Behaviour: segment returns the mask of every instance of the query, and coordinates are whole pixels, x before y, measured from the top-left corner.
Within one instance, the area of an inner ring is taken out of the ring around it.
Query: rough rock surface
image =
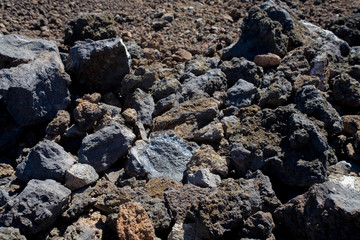
[[[172,131],[166,131],[168,132],[152,133],[149,138],[149,143],[144,141],[139,143],[129,150],[129,161],[126,167],[127,173],[134,176],[145,176],[149,179],[156,177],[164,177],[175,180],[180,182],[183,178],[184,173],[186,169],[186,164],[188,163],[197,147],[196,145],[192,145],[184,141],[182,138]]]
[[[89,40],[77,42],[75,46],[70,49],[68,58],[66,62],[66,69],[74,78],[76,83],[83,87],[85,91],[89,91],[93,90],[103,92],[110,91],[114,88],[118,87],[125,75],[129,73],[130,69],[130,56],[122,40],[117,38],[95,41]]]
[[[78,154],[79,159],[79,163],[89,164],[98,172],[102,172],[109,168],[113,164],[120,158],[124,156],[132,145],[135,140],[135,135],[126,127],[115,122],[106,127],[105,127],[94,133],[89,135],[83,139],[81,147]]]
[[[5,205],[3,214],[0,218],[0,221],[6,226],[11,226],[19,228],[22,233],[30,234],[34,234],[46,229],[54,223],[56,219],[60,216],[62,212],[67,205],[70,198],[71,191],[56,181],[48,179],[44,181],[40,180],[30,180],[25,188],[18,196],[11,200]]]
[[[19,229],[11,227],[4,227],[0,228],[0,237],[1,239],[16,240],[26,240],[26,237],[20,234]]]
[[[65,186],[72,190],[75,190],[81,188],[85,186],[93,183],[96,182],[99,177],[95,170],[92,166],[85,164],[77,163],[72,166],[68,169],[66,170],[65,177]]]
[[[60,182],[64,181],[65,176],[65,172],[76,162],[74,158],[67,153],[61,146],[56,143],[52,141],[44,140],[46,141],[41,142],[31,149],[31,150],[27,157],[17,166],[16,171],[16,175],[19,180],[27,182],[32,179],[38,179],[42,180],[49,179],[53,179]]]
[[[120,206],[119,211],[119,216],[117,222],[117,231],[119,239],[150,240],[155,239],[155,232],[153,227],[143,207],[138,203],[130,202]]]

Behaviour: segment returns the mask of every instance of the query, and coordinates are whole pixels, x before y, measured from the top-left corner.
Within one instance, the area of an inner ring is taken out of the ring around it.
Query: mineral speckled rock
[[[126,167],[127,173],[134,176],[146,176],[150,179],[156,177],[164,177],[178,181],[182,180],[186,168],[186,164],[188,163],[197,147],[186,142],[178,135],[172,131],[166,131],[168,132],[152,133],[149,138],[149,143],[144,141],[139,143],[129,150],[129,161]]]
[[[119,88],[121,82],[125,75],[129,73],[130,69],[130,56],[122,40],[117,38],[102,40],[97,41],[87,40],[83,42],[77,42],[75,46],[70,49],[69,56],[66,62],[66,69],[75,80],[74,81],[86,90],[93,90],[103,92],[110,91],[115,88]]]
[[[94,133],[87,136],[83,139],[81,147],[78,154],[79,159],[79,163],[88,164],[95,168],[96,172],[102,172],[109,168],[113,164],[120,158],[124,156],[132,145],[135,140],[135,135],[126,127],[115,122],[106,127],[105,127]]]
[[[70,198],[71,191],[56,181],[48,179],[44,181],[40,180],[30,180],[25,188],[18,196],[11,200],[5,205],[3,214],[0,218],[0,221],[6,226],[12,226],[20,229],[21,233],[34,234],[46,229],[54,223],[67,205]]]
[[[78,189],[90,184],[94,183],[99,177],[95,170],[92,166],[85,164],[77,163],[72,166],[68,169],[66,170],[65,177],[65,186],[72,190]]]
[[[11,227],[4,227],[0,228],[0,237],[1,239],[14,240],[26,240],[26,237],[20,234],[19,229]]]
[[[66,170],[70,168],[76,162],[74,158],[65,151],[61,146],[56,143],[52,141],[45,140],[33,147],[27,157],[17,166],[16,171],[16,175],[20,181],[28,181],[32,179],[38,179],[42,180],[49,179],[53,179],[60,182],[64,181],[65,175]]]

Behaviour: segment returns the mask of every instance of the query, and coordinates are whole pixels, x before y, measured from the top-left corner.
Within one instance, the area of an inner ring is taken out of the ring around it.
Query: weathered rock
[[[65,186],[72,190],[75,190],[83,187],[90,184],[94,183],[99,177],[95,170],[92,166],[85,164],[77,163],[79,164],[74,164],[72,167],[67,170],[66,169],[65,178]]]
[[[359,26],[360,18],[358,17],[351,18],[345,17],[343,18],[337,18],[333,19],[327,24],[326,28],[333,32],[336,35],[340,38],[344,40],[351,46],[359,46],[360,44],[360,24]]]
[[[119,239],[130,240],[130,239],[139,240],[153,240],[155,237],[155,232],[150,220],[143,207],[138,203],[133,202],[129,202],[120,206],[119,210],[119,214],[117,222],[117,231]]]
[[[271,237],[273,237],[272,234],[272,230],[274,229],[275,225],[271,213],[260,211],[259,211],[249,217],[244,224],[244,226],[242,230],[243,234],[248,238],[261,239],[267,239]]]
[[[285,104],[288,100],[292,93],[292,87],[291,83],[282,76],[281,75],[277,75],[273,77],[269,86],[267,86],[263,82],[262,90],[261,88],[260,94],[259,105],[263,107],[266,106],[280,106]]]
[[[82,42],[77,42],[75,46],[70,49],[68,58],[66,62],[66,69],[74,79],[74,83],[76,83],[83,88],[83,91],[98,91],[103,92],[112,91],[120,87],[121,82],[125,75],[129,73],[130,69],[131,61],[129,53],[128,53],[124,44],[121,39],[112,38],[112,39],[95,41],[89,40]]]
[[[221,180],[220,176],[212,173],[210,171],[208,168],[203,168],[205,169],[200,169],[193,174],[189,174],[187,177],[188,182],[195,185],[202,187],[206,187],[215,188],[221,181]]]
[[[227,90],[227,96],[228,94],[225,104],[228,106],[233,105],[237,107],[244,107],[252,105],[253,100],[255,99],[256,95],[258,92],[257,88],[253,84],[246,81],[242,79],[239,79],[234,86],[233,86]]]
[[[59,110],[55,118],[47,125],[46,130],[46,139],[53,140],[57,136],[64,134],[70,124],[70,115],[67,111],[63,110]]]
[[[334,97],[336,101],[345,106],[352,107],[360,107],[360,82],[353,78],[348,74],[347,73],[343,73],[331,79],[332,83],[332,88]]]
[[[208,71],[210,70],[210,69],[205,58],[199,55],[197,55],[194,59],[190,60],[185,63],[185,71],[188,72],[192,73],[196,76],[199,76],[204,74]]]
[[[337,183],[330,181],[312,186],[306,193],[295,198],[277,209],[274,214],[275,222],[277,226],[285,235],[294,239],[356,239],[360,237],[360,231],[358,227],[359,223],[360,205],[360,192]]]
[[[302,112],[317,119],[325,123],[325,128],[330,135],[334,135],[340,133],[343,129],[341,118],[338,113],[326,99],[321,93],[320,91],[316,89],[314,85],[309,85],[301,88],[296,94],[296,104],[297,102],[296,108]]]
[[[175,190],[179,189],[183,187],[182,183],[180,183],[174,180],[172,180],[165,178],[151,178],[146,184],[146,190],[149,195],[149,196],[161,199],[162,200],[164,200],[164,192],[168,190]]]
[[[293,82],[297,76],[302,75],[309,75],[310,73],[310,64],[307,59],[306,55],[306,50],[303,49],[305,48],[298,48],[288,53],[281,61],[280,65],[278,66],[277,70],[283,72],[286,78],[292,81]]]
[[[121,93],[123,96],[127,96],[132,94],[133,93],[135,89],[139,88],[146,92],[148,92],[154,84],[156,82],[157,78],[156,74],[154,72],[140,67],[140,68],[136,69],[134,73],[135,74],[129,74],[125,76],[121,83]]]
[[[175,93],[177,94],[172,94],[166,97],[161,99],[156,103],[155,108],[153,114],[155,117],[160,115],[173,108],[175,108],[179,107],[179,103],[182,103],[184,99],[183,98],[180,93]]]
[[[11,165],[4,163],[0,163],[0,178],[8,177],[12,176],[15,172]]]
[[[14,118],[17,124],[23,126],[31,125],[41,123],[52,120],[56,115],[59,110],[64,109],[69,105],[70,101],[69,93],[67,87],[71,82],[69,75],[65,73],[61,60],[58,53],[54,51],[52,52],[46,52],[38,56],[32,61],[26,64],[22,64],[16,67],[0,70],[0,99],[5,102],[10,115]]]
[[[98,119],[95,123],[94,128],[93,126],[94,131],[97,131],[109,125],[114,122],[121,124],[119,125],[123,125],[125,124],[125,120],[123,118],[121,114],[122,109],[118,107],[106,104],[100,103],[99,106],[103,114],[100,119]]]
[[[73,46],[75,42],[80,40],[83,41],[87,39],[98,40],[112,38],[116,37],[116,32],[115,21],[109,15],[101,14],[84,14],[84,13],[67,23],[65,30],[64,44]]]
[[[124,126],[115,122],[107,126],[94,133],[89,135],[83,139],[81,147],[78,153],[79,163],[83,163],[91,165],[97,172],[101,172],[106,170],[120,158],[124,156],[132,145],[135,140],[135,136],[129,129]]]
[[[16,168],[16,175],[19,180],[27,182],[32,179],[38,179],[42,180],[49,179],[53,179],[60,182],[64,181],[65,174],[66,170],[70,168],[76,161],[73,157],[68,154],[61,146],[56,143],[52,141],[44,140],[31,149],[30,153],[27,156]]]
[[[184,81],[182,85],[182,94],[185,100],[193,99],[205,96],[212,97],[215,91],[225,91],[227,87],[225,75],[220,69],[211,69],[204,74],[199,76],[189,78]]]
[[[126,167],[127,173],[132,176],[145,176],[149,179],[156,177],[164,177],[178,181],[183,179],[184,172],[186,169],[186,165],[189,161],[197,147],[186,142],[178,135],[172,131],[166,131],[168,132],[151,133],[149,139],[149,143],[144,141],[140,142],[132,148],[130,149],[129,156],[129,161]]]
[[[243,79],[253,84],[258,87],[260,86],[262,80],[261,79],[263,75],[263,69],[255,64],[254,62],[249,61],[244,58],[238,58],[234,57],[229,61],[224,61],[220,66],[221,70],[225,73],[227,78],[228,86],[231,87],[240,79]]]
[[[177,79],[171,78],[169,79],[163,79],[156,82],[155,83],[152,87],[152,96],[153,96],[155,100],[157,100],[168,97],[169,95],[180,92],[182,88],[180,83]]]
[[[190,215],[194,217],[196,213],[194,212],[198,207],[199,202],[203,199],[212,191],[208,188],[201,188],[197,186],[190,184],[185,184],[184,187],[178,190],[169,190],[164,193],[166,203],[170,211],[170,215],[175,222],[182,223],[186,218],[186,217]]]
[[[100,119],[104,113],[98,104],[89,102],[90,101],[85,101],[81,100],[80,102],[73,111],[73,116],[77,124],[82,130],[87,131],[93,128],[94,125],[96,121]]]
[[[48,179],[44,181],[38,180],[30,180],[24,190],[16,197],[12,199],[6,204],[0,220],[4,225],[8,227],[10,226],[19,228],[22,233],[30,234],[34,234],[44,230],[51,226],[60,215],[68,203],[70,197],[71,191],[54,180]]]
[[[220,175],[222,177],[226,177],[228,173],[228,168],[226,158],[219,155],[218,155],[210,145],[202,145],[201,148],[196,150],[187,165],[187,174],[194,174],[199,170],[204,168],[208,168],[210,171],[212,173]]]
[[[137,120],[137,113],[135,109],[131,108],[127,108],[122,114],[124,118],[127,123],[135,123]]]
[[[356,115],[345,115],[341,117],[344,125],[344,133],[347,135],[351,136],[352,140],[350,142],[348,141],[346,148],[347,155],[353,160],[357,162],[359,162],[359,157],[358,157],[360,153],[359,149],[360,143],[360,116]]]
[[[353,163],[348,162],[344,161],[341,161],[336,164],[329,167],[328,172],[328,176],[329,181],[337,183],[347,188],[352,189],[359,191],[360,191],[360,177],[359,173],[360,167]]]
[[[194,223],[175,223],[175,225],[173,226],[171,231],[169,235],[168,236],[167,240],[176,240],[193,239],[197,239],[198,234],[196,232],[196,224]]]
[[[22,35],[14,34],[8,34],[10,35],[0,36],[0,69],[7,68],[15,67],[21,64],[26,63],[35,59],[41,54],[45,52],[51,52],[58,53],[58,49],[54,41],[50,41],[38,39],[32,39]]]
[[[181,136],[185,138],[191,138],[193,133],[194,129],[202,128],[211,122],[217,116],[219,112],[218,108],[219,102],[212,98],[199,98],[199,99],[187,101],[179,105],[179,107],[174,108],[167,112],[153,119],[153,130],[156,131],[163,130],[172,129],[176,132]]]
[[[134,42],[129,42],[125,43],[125,44],[128,51],[131,56],[132,59],[141,59],[144,55],[144,50],[138,45]]]
[[[281,60],[281,59],[278,55],[270,53],[269,54],[265,54],[257,55],[254,57],[254,61],[256,65],[263,67],[275,67],[279,65]]]
[[[283,27],[278,21],[274,21],[268,17],[267,13],[256,6],[254,6],[249,10],[248,15],[243,19],[243,23],[241,27],[241,31],[242,33],[239,40],[235,44],[231,45],[223,55],[223,59],[230,59],[233,57],[244,57],[249,60],[253,60],[256,55],[269,53],[273,53],[278,55],[282,57],[287,53],[288,41],[288,37],[282,33]]]
[[[326,87],[323,88],[322,86],[322,82],[319,77],[315,76],[303,75],[298,75],[298,76],[294,78],[294,82],[293,87],[295,91],[299,90],[302,87],[306,85],[313,85],[318,89],[322,91],[329,89]]]
[[[221,140],[224,136],[224,131],[221,123],[215,123],[213,122],[194,132],[194,139],[195,141],[206,142],[212,142],[217,143],[221,141]]]
[[[197,219],[198,227],[199,229],[203,229],[204,236],[201,237],[208,239],[219,239],[226,233],[242,226],[244,221],[253,214],[258,211],[272,211],[281,204],[273,191],[269,178],[265,176],[259,171],[257,171],[248,179],[240,179],[236,180],[229,178],[221,181],[217,191],[212,192],[199,202],[199,219]]]
[[[144,124],[144,126],[150,126],[152,123],[152,115],[154,111],[155,107],[155,104],[153,99],[151,95],[145,92],[139,88],[137,88],[132,95],[129,95],[125,103],[124,107],[127,108],[132,108],[136,110],[138,118],[138,120]]]
[[[1,227],[0,230],[0,239],[13,240],[26,240],[26,237],[20,234],[19,229],[11,227]]]
[[[286,107],[279,107],[275,110],[265,109],[256,113],[252,116],[245,117],[241,122],[240,128],[236,134],[230,139],[233,144],[231,152],[232,163],[236,169],[240,174],[244,174],[249,170],[253,171],[257,169],[261,169],[266,173],[277,178],[285,184],[299,186],[309,186],[326,180],[326,166],[338,162],[334,152],[329,146],[326,140],[326,137],[322,135],[318,127],[301,113],[296,110],[290,105]]]
[[[62,216],[62,218],[69,221],[75,219],[76,219],[82,214],[88,211],[93,206],[96,201],[96,196],[93,195],[94,190],[90,187],[89,187],[85,189],[81,189],[78,191],[72,193],[70,204],[69,202],[68,208],[63,211]]]

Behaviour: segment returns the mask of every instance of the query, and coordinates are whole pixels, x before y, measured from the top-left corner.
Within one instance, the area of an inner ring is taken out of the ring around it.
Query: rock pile
[[[57,240],[78,239],[300,239],[360,239],[360,197],[360,82],[359,49],[353,41],[349,44],[331,32],[299,19],[286,4],[279,1],[268,1],[258,6],[251,7],[242,24],[239,40],[225,50],[222,57],[209,57],[178,51],[177,67],[170,67],[158,62],[149,65],[131,66],[132,57],[141,58],[148,52],[134,43],[126,46],[120,38],[112,38],[112,20],[91,14],[91,25],[83,27],[82,15],[70,23],[65,35],[70,48],[68,53],[60,53],[55,42],[33,39],[14,34],[0,36],[0,154],[0,238]],[[177,17],[169,13],[155,12],[158,21],[152,28],[163,28]]]

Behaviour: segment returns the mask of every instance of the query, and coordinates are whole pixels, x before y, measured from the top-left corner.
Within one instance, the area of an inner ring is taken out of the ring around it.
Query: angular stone
[[[66,170],[65,177],[65,186],[72,190],[75,190],[83,187],[90,184],[94,183],[99,177],[95,170],[92,166],[85,164],[78,163],[76,164],[75,164],[70,168]]]
[[[26,64],[22,64],[16,67],[0,70],[0,97],[5,103],[10,114],[15,120],[18,125],[25,126],[41,123],[52,120],[56,115],[59,110],[64,109],[69,105],[70,101],[69,92],[67,88],[71,81],[69,76],[64,70],[63,64],[57,52],[46,52],[38,56],[32,61]]]
[[[242,230],[243,234],[248,238],[261,239],[275,238],[272,234],[272,230],[274,229],[275,225],[271,213],[260,211],[258,211],[247,219]]]
[[[179,189],[183,187],[182,183],[180,183],[174,180],[172,180],[165,178],[151,178],[146,184],[146,190],[149,195],[149,196],[161,199],[162,200],[164,200],[164,192],[168,190],[175,190]]]
[[[94,133],[89,135],[83,139],[81,147],[78,153],[79,163],[83,163],[91,165],[98,172],[102,172],[109,168],[113,164],[120,158],[124,156],[132,145],[135,140],[135,136],[129,129],[124,126],[114,122],[107,126]]]
[[[155,107],[154,99],[153,99],[151,95],[145,92],[139,88],[137,88],[134,92],[133,94],[129,95],[125,103],[124,107],[127,108],[132,108],[136,110],[138,118],[138,121],[142,122],[145,126],[150,126],[152,123],[152,117]]]
[[[225,102],[227,106],[233,105],[237,107],[243,107],[250,106],[252,103],[258,91],[256,87],[253,84],[246,81],[242,79],[239,79],[234,86],[233,86],[227,90],[228,97],[227,98]]]
[[[55,41],[50,41],[38,39],[32,39],[22,35],[14,34],[8,34],[10,35],[0,36],[0,69],[4,68],[8,68],[15,67],[21,64],[26,63],[33,60],[37,57],[44,52],[53,52],[58,53],[58,49]]]
[[[221,140],[224,136],[224,131],[221,123],[215,123],[213,122],[200,129],[194,133],[194,139],[195,141],[206,142],[212,142],[217,143],[221,141]]]
[[[281,60],[281,59],[278,55],[270,53],[268,54],[266,54],[256,55],[254,59],[255,64],[262,67],[275,67],[279,65]]]
[[[46,139],[52,140],[53,139],[57,136],[64,134],[70,124],[70,115],[67,111],[63,110],[59,110],[55,118],[47,125],[46,130]]]
[[[274,76],[269,86],[265,86],[265,84],[263,84],[260,94],[259,105],[263,107],[266,106],[278,106],[286,104],[292,93],[292,85],[285,77],[281,76]]]
[[[4,211],[0,217],[0,222],[9,227],[10,226],[15,227],[20,229],[20,232],[28,234],[34,234],[44,230],[51,226],[61,214],[64,209],[67,205],[70,198],[71,191],[54,180],[48,179],[44,181],[38,180],[31,180],[20,194],[8,202],[4,207]]]
[[[96,121],[100,119],[104,113],[98,104],[89,102],[89,101],[80,100],[80,102],[73,111],[73,116],[77,124],[82,130],[87,131],[93,128],[94,125]]]
[[[56,143],[52,141],[44,140],[31,149],[30,153],[27,156],[16,168],[16,175],[19,180],[26,182],[32,179],[38,179],[42,180],[49,179],[53,179],[60,182],[64,181],[65,174],[66,170],[70,168],[76,161],[73,157],[68,154],[61,146]]]
[[[152,87],[152,94],[155,100],[158,100],[167,97],[172,94],[179,92],[181,92],[182,88],[180,83],[177,79],[173,78],[167,79],[166,78],[155,82],[155,83]]]
[[[130,149],[128,166],[126,166],[126,170],[129,175],[136,176],[145,176],[149,179],[156,177],[164,177],[175,180],[180,182],[183,178],[184,172],[186,169],[186,165],[189,161],[193,153],[197,147],[186,142],[182,138],[172,131],[166,131],[168,132],[151,133],[149,139],[149,143],[143,141],[138,143],[137,145]]]
[[[221,181],[221,180],[220,176],[212,173],[210,171],[208,168],[204,168],[199,170],[193,174],[189,174],[187,177],[188,182],[195,185],[202,187],[206,187],[215,188]]]
[[[126,122],[131,123],[135,123],[137,120],[137,113],[135,109],[131,108],[127,108],[122,114]]]
[[[71,48],[69,52],[69,56],[66,62],[66,70],[74,77],[74,82],[80,85],[84,91],[98,91],[103,92],[112,91],[115,89],[120,88],[121,82],[125,75],[129,73],[131,62],[130,56],[122,40],[118,38],[112,38],[114,39],[101,40],[97,41],[87,40],[83,42],[77,42],[74,47]]]
[[[119,214],[117,222],[117,231],[119,239],[124,239],[145,240],[153,240],[155,237],[155,232],[150,220],[143,207],[138,203],[133,202],[129,202],[120,206],[119,210]]]
[[[155,108],[153,114],[155,117],[160,115],[173,108],[178,108],[180,103],[184,102],[183,101],[183,98],[180,93],[175,93],[177,94],[172,94],[166,97],[161,99],[156,103]]]

